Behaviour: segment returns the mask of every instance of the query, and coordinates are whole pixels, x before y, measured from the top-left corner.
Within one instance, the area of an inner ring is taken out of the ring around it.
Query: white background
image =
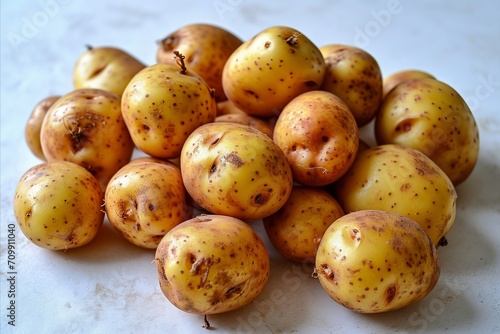
[[[271,281],[256,302],[240,310],[208,318],[218,333],[240,332],[279,333],[431,333],[500,332],[497,319],[500,312],[500,153],[500,26],[499,22],[500,2],[494,1],[319,1],[264,1],[236,0],[204,1],[89,1],[77,0],[1,1],[1,254],[0,263],[1,283],[0,333],[204,333],[202,317],[185,313],[172,306],[160,292],[153,260],[154,252],[135,247],[120,237],[106,222],[96,240],[83,248],[64,252],[47,251],[31,244],[17,228],[15,237],[16,249],[16,327],[8,326],[8,315],[7,249],[8,225],[15,222],[12,210],[13,193],[18,180],[27,169],[40,162],[29,152],[23,137],[25,123],[35,104],[46,96],[64,94],[72,90],[72,69],[77,58],[85,49],[85,44],[117,46],[129,52],[147,64],[155,63],[156,41],[180,27],[192,23],[203,22],[216,24],[226,28],[245,40],[271,25],[286,25],[296,28],[318,45],[341,43],[362,47],[377,59],[384,75],[403,69],[416,68],[427,71],[456,89],[469,103],[480,129],[481,152],[477,166],[470,178],[456,189],[459,195],[456,222],[448,236],[449,246],[438,249],[442,268],[441,278],[434,290],[419,303],[394,312],[372,315],[357,314],[338,305],[325,294],[317,281],[309,277],[310,268],[284,261],[272,249],[259,222],[253,224],[266,241],[272,257]],[[370,124],[361,133],[373,144]]]

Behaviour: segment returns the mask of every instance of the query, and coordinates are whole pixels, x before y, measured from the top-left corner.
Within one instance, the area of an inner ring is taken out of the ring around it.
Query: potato
[[[279,114],[286,104],[299,94],[319,88],[323,82],[325,71],[325,62],[317,46],[308,39],[305,35],[293,28],[284,26],[273,26],[263,30],[237,48],[227,60],[223,70],[223,88],[227,97],[231,101],[239,108],[251,115],[261,117],[271,117]]]
[[[88,170],[72,162],[60,161],[51,161],[39,164],[26,171],[19,181],[16,188],[13,203],[15,218],[23,234],[36,245],[46,249],[55,250],[66,250],[82,246],[93,240],[97,234],[104,220],[104,213],[101,209],[103,202],[103,193],[97,180]]]
[[[130,161],[134,149],[134,145],[123,120],[120,105],[120,98],[116,95],[100,89],[78,89],[63,96],[54,103],[48,111],[41,128],[41,144],[44,154],[48,161],[63,160],[76,163],[86,168],[98,179],[103,191],[111,178],[120,168]]]
[[[354,116],[359,127],[366,125],[375,117],[382,101],[383,82],[382,77],[381,70],[375,58],[365,50],[349,45],[335,44],[331,44],[319,48],[325,60],[326,68],[325,79],[320,89],[333,93],[342,99],[346,104]]]
[[[223,122],[216,122],[203,125],[194,131],[185,142],[180,159],[181,172],[186,189],[197,204],[211,213],[231,216],[244,220],[257,220],[276,212],[287,200],[291,192],[293,180],[290,167],[283,152],[267,135],[249,126],[239,124]]]
[[[378,313],[399,309],[423,299],[434,287],[440,277],[440,265],[435,246],[420,225],[408,217],[379,210],[361,210],[342,216],[330,225],[324,234],[318,249],[316,260],[316,272],[321,285],[330,297],[340,304],[354,311],[362,313]]]
[[[172,228],[182,222],[192,217],[193,207],[186,193],[182,180],[180,168],[173,163],[149,157],[142,157],[133,160],[118,171],[109,182],[105,194],[105,209],[110,223],[130,242],[140,247],[150,249],[156,249],[163,236]]]
[[[215,92],[215,98],[217,102],[227,100],[222,85],[222,74],[223,68],[227,60],[230,56],[243,42],[241,39],[226,29],[210,24],[195,23],[187,25],[169,34],[160,41],[157,51],[157,63],[175,63],[173,51],[178,51],[186,57],[186,66],[201,76]]]
[[[333,182],[340,178],[351,166],[355,158],[359,143],[359,134],[355,119],[343,101],[333,94],[325,91],[313,91],[301,94],[292,100],[281,113],[274,128],[273,139],[285,153],[292,169],[294,181],[303,185],[312,186],[322,186]]]
[[[105,90],[114,94],[121,96],[125,88],[134,75],[144,68],[146,65],[128,53],[121,49],[114,47],[88,47],[88,50],[83,53],[78,59],[73,70],[73,83],[74,89],[91,88]]]
[[[214,121],[217,113],[217,108],[212,89],[207,84],[198,74],[185,67],[183,56],[179,54],[179,64],[157,64],[149,66],[134,76],[124,91],[122,99],[122,111],[125,122],[135,144],[140,150],[147,154],[160,159],[170,159],[179,157],[183,144],[191,132],[201,125]]]
[[[317,250],[322,237],[327,228],[337,219],[345,214],[335,198],[323,190],[315,187],[294,186],[289,198],[283,207],[275,213],[262,219],[267,234],[270,240],[273,245],[283,257],[291,261],[306,263],[314,263]]]
[[[219,116],[229,114],[247,114],[247,113],[234,105],[234,103],[229,100],[225,100],[217,103],[217,116]]]
[[[451,228],[455,220],[457,195],[454,186],[448,177],[435,163],[422,153],[414,149],[400,145],[388,144],[372,147],[360,153],[347,173],[334,184],[336,198],[345,212],[349,212],[366,209],[382,210],[399,214],[411,218],[421,225],[428,234],[436,247],[445,241],[444,237]]]
[[[466,103],[454,89],[445,83],[431,78],[419,78],[405,81],[394,88],[385,98],[375,122],[375,131],[377,144],[399,144],[411,147],[422,152],[433,160],[448,176],[455,186],[467,179],[472,172],[477,162],[479,153],[479,131],[474,117]]]
[[[160,288],[169,301],[178,308],[189,313],[206,315],[226,312],[240,308],[252,302],[261,292],[268,282],[270,269],[270,262],[268,253],[262,240],[256,232],[246,223],[233,217],[217,215],[202,215],[179,224],[167,233],[161,241],[156,251],[155,258]]]
[[[59,96],[50,96],[43,99],[37,103],[32,111],[28,120],[25,127],[25,139],[29,149],[35,156],[41,160],[46,161],[46,159],[41,146],[40,133],[43,120],[48,110],[52,105],[56,101],[61,97]]]
[[[407,80],[419,78],[431,78],[436,79],[433,75],[423,71],[414,69],[407,69],[409,70],[404,70],[393,73],[383,79],[383,100],[387,94],[395,87],[399,84]]]
[[[226,122],[247,125],[256,129],[264,133],[271,138],[273,137],[273,131],[270,124],[264,120],[247,114],[228,114],[224,115],[216,116],[215,122]]]

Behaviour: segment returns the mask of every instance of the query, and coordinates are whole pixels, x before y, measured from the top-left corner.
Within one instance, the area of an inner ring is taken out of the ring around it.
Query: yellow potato
[[[191,217],[193,209],[183,184],[180,169],[174,163],[147,157],[135,159],[120,169],[109,182],[105,194],[105,209],[110,223],[130,242],[140,247],[151,249],[155,249],[164,235],[175,226]]]
[[[27,170],[17,184],[13,204],[15,217],[22,232],[29,240],[38,246],[52,250],[67,250],[85,245],[94,239],[103,223],[104,213],[101,208],[103,204],[103,193],[97,180],[88,170],[74,163],[63,161],[53,161],[41,163]]]
[[[92,88],[105,90],[117,95],[121,96],[125,88],[134,75],[144,68],[146,65],[125,51],[115,47],[89,47],[78,59],[73,70],[73,83],[74,89]]]
[[[46,159],[41,146],[40,133],[43,120],[48,110],[61,96],[51,96],[39,101],[35,106],[26,124],[25,129],[25,136],[26,142],[29,148],[34,155],[41,160],[46,161]]]
[[[362,313],[378,313],[399,309],[422,299],[435,287],[440,275],[440,266],[435,246],[420,225],[409,218],[396,214],[378,210],[361,210],[342,216],[330,225],[323,236],[316,257],[316,273],[321,285],[331,298],[340,304],[354,311]]]
[[[383,98],[395,87],[399,84],[407,80],[421,78],[431,78],[436,79],[433,75],[423,71],[412,69],[407,69],[409,70],[404,70],[393,73],[383,79]]]
[[[182,310],[190,313],[207,315],[226,312],[240,308],[252,302],[261,292],[268,282],[270,269],[270,262],[268,253],[262,240],[256,232],[246,223],[233,217],[217,215],[201,215],[178,225],[168,232],[161,241],[156,251],[155,257],[160,287],[163,293],[173,305]]]
[[[231,114],[221,115],[216,117],[215,122],[227,122],[240,124],[247,125],[256,129],[266,134],[271,138],[273,137],[273,131],[270,124],[264,120],[253,116],[251,116],[245,113],[246,114]]]
[[[78,89],[63,96],[54,103],[48,111],[41,128],[41,144],[44,154],[48,161],[61,160],[74,162],[88,169],[99,181],[103,191],[111,178],[120,168],[130,161],[134,149],[134,145],[122,117],[120,106],[120,98],[116,95],[100,89]]]
[[[356,120],[359,127],[366,125],[375,117],[382,101],[382,95],[383,83],[381,70],[375,58],[365,50],[350,45],[334,44],[321,47],[320,50],[325,60],[326,68],[325,79],[320,89],[333,93],[342,99],[346,104]]]
[[[305,35],[293,28],[284,26],[273,26],[263,30],[237,48],[227,60],[223,70],[223,88],[227,97],[231,101],[239,108],[251,115],[261,117],[271,117],[279,114],[286,104],[299,94],[319,88],[323,82],[325,71],[325,62],[318,48]]]
[[[241,39],[226,29],[210,24],[195,23],[184,26],[169,34],[160,41],[157,52],[157,63],[174,63],[176,62],[173,52],[178,51],[186,57],[186,66],[200,75],[215,92],[215,97],[217,102],[227,100],[222,85],[222,70],[227,60],[230,56],[243,42]]]
[[[180,64],[156,64],[147,67],[131,79],[122,96],[122,114],[131,136],[137,148],[147,154],[160,159],[170,159],[179,157],[183,144],[192,131],[201,125],[214,121],[217,113],[217,107],[212,89],[207,84],[199,75],[185,66],[182,54],[178,59]]]
[[[274,246],[283,257],[291,261],[306,263],[314,263],[314,261],[319,244],[324,233],[331,223],[343,215],[344,213],[337,201],[329,194],[324,190],[314,187],[293,186],[291,195],[283,207],[275,213],[262,219],[267,235]]]
[[[405,81],[397,86],[386,96],[375,121],[375,133],[378,144],[399,144],[417,149],[432,159],[448,176],[455,186],[467,179],[472,172],[477,162],[479,153],[479,131],[473,115],[463,98],[451,87],[445,83],[431,78],[419,78]]]
[[[181,172],[186,189],[196,203],[211,213],[231,216],[245,220],[257,220],[276,212],[287,200],[291,192],[293,179],[290,167],[282,150],[266,135],[260,131],[246,125],[224,122],[214,122],[202,126],[195,130],[185,142],[180,159]]]
[[[421,225],[428,234],[436,247],[441,244],[455,221],[457,195],[453,184],[443,171],[429,158],[417,150],[400,145],[388,144],[372,147],[359,153],[351,168],[341,179],[334,183],[336,198],[345,212],[349,212],[366,209],[382,210],[399,214],[409,217]]]
[[[276,143],[285,153],[292,169],[294,181],[303,185],[312,186],[322,186],[336,181],[349,169],[355,158],[359,143],[359,134],[355,119],[343,101],[333,94],[325,91],[311,91],[299,95],[288,104],[279,116],[274,128],[273,138]]]

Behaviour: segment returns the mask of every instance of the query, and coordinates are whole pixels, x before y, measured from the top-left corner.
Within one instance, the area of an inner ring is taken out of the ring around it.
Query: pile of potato
[[[268,283],[270,267],[268,250],[251,225],[262,223],[273,246],[288,261],[314,264],[314,275],[331,298],[358,313],[388,312],[416,302],[431,292],[441,273],[436,249],[446,244],[446,236],[455,221],[457,195],[454,187],[467,179],[477,162],[479,146],[478,127],[466,103],[453,88],[423,71],[407,70],[383,77],[377,62],[368,52],[353,46],[336,44],[319,47],[298,30],[283,26],[269,27],[245,42],[224,28],[206,24],[189,24],[168,35],[158,43],[157,63],[147,66],[126,52],[114,47],[91,47],[77,60],[73,74],[74,90],[64,95],[48,97],[36,105],[26,125],[26,140],[32,152],[44,162],[28,170],[18,183],[14,200],[14,212],[21,230],[35,245],[54,250],[66,250],[86,244],[96,236],[105,218],[134,245],[154,250],[160,288],[168,299],[181,310],[204,315],[230,311],[248,304],[256,298]],[[377,146],[369,147],[359,134],[359,129],[373,122]]]

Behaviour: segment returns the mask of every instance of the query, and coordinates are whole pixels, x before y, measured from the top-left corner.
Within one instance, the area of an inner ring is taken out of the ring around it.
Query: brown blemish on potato
[[[395,297],[397,292],[397,288],[395,284],[391,284],[386,288],[384,296],[385,297],[386,305],[388,305],[393,301]]]
[[[245,164],[244,163],[242,159],[234,152],[233,152],[225,156],[225,160],[230,163],[236,166],[236,167],[240,167]]]

